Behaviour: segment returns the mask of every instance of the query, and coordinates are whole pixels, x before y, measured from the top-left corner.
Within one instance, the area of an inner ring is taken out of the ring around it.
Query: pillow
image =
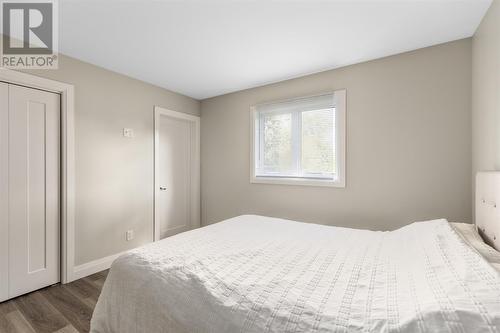
[[[472,224],[464,223],[449,223],[452,227],[467,244],[476,250],[480,254],[500,273],[500,253],[490,246],[484,242],[482,238],[477,231],[476,226]]]

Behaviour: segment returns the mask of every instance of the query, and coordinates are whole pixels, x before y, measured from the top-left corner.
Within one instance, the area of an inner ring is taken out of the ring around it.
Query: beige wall
[[[326,72],[204,100],[201,104],[202,116],[202,218],[205,225],[239,214],[254,213],[320,223],[374,229],[392,229],[416,220],[443,217],[458,221],[471,221],[471,209],[470,123],[471,41],[467,39]],[[172,110],[199,115],[200,103],[193,99],[62,55],[59,70],[53,71],[42,70],[29,72],[41,76],[73,84],[76,89],[76,265],[81,264],[138,246],[150,241],[153,213],[153,105],[159,105]],[[254,184],[249,184],[249,107],[256,103],[329,91],[346,87],[348,93],[347,128],[347,185],[346,189]],[[474,41],[475,103],[488,103],[484,113],[491,117],[498,106],[498,76],[480,80],[478,75],[487,76],[490,72],[478,57],[486,58],[498,68],[498,57],[494,57],[484,39],[497,37],[495,52],[498,52],[498,36],[492,37],[484,26],[492,26],[492,11],[498,16],[498,3],[484,21]],[[500,158],[491,136],[495,127],[487,120],[478,131],[480,117],[475,107],[475,143],[474,168],[493,168],[495,158]],[[478,81],[489,86],[488,102],[478,99]],[[127,139],[122,136],[123,127],[134,128],[135,139]],[[129,243],[124,240],[127,229],[135,229],[135,239]]]
[[[370,229],[393,229],[417,220],[443,217],[455,221],[471,222],[471,39],[466,39],[407,53],[209,99],[202,101],[202,218],[204,225],[240,214],[253,213],[319,223]],[[249,109],[253,104],[328,91],[347,88],[347,185],[346,189],[277,185],[249,184],[249,160],[250,156]]]
[[[153,106],[159,105],[172,110],[199,115],[199,102],[195,100],[137,80],[71,58],[62,56],[59,62],[59,71],[46,70],[30,71],[34,74],[75,85],[76,121],[76,265],[84,263],[110,255],[144,244],[151,240],[153,217]],[[124,138],[121,131],[124,127],[133,128],[136,136],[132,139]],[[125,232],[129,229],[134,229],[136,238],[128,243],[125,239]]]
[[[473,172],[484,170],[500,170],[500,1],[493,1],[492,5],[477,30],[472,42],[473,56],[472,113],[473,155]]]

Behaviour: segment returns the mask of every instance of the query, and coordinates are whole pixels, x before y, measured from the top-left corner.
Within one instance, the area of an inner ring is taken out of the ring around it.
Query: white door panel
[[[160,228],[161,238],[167,237],[177,233],[191,229],[190,205],[191,201],[191,148],[192,144],[191,125],[190,121],[165,116],[161,116],[160,121],[160,157],[159,169],[160,167],[159,180],[161,188],[159,198]]]
[[[8,84],[0,82],[0,302],[8,298],[8,230],[7,221],[8,223]]]
[[[9,85],[9,227],[9,298],[59,282],[59,178],[60,171],[59,146],[60,118],[59,95],[38,90],[13,85]]]

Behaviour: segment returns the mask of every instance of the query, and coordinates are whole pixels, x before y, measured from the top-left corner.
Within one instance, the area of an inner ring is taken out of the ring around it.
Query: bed
[[[497,191],[500,196],[500,178],[498,174],[482,173],[478,178],[476,213],[476,223],[491,245],[486,244],[474,225],[449,222],[443,219],[414,223],[391,232],[379,232],[318,225],[253,215],[240,216],[209,226],[177,235],[132,251],[120,257],[113,263],[94,312],[90,332],[98,333],[161,332],[176,333],[199,332],[435,332],[500,332],[500,253],[491,246],[497,246],[496,234],[500,221],[493,219]],[[499,180],[498,187],[492,186],[491,177]]]

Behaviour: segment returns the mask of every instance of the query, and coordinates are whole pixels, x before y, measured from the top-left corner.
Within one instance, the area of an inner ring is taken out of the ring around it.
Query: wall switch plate
[[[123,136],[129,138],[133,138],[134,136],[134,132],[132,128],[123,128]]]
[[[126,233],[126,240],[128,241],[133,240],[134,236],[134,231],[132,230],[128,230]]]

